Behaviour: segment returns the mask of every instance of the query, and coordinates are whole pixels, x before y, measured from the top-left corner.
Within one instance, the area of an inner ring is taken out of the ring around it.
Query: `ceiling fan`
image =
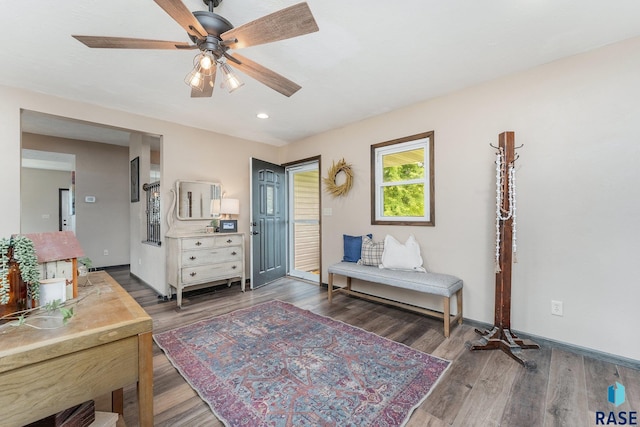
[[[208,7],[208,11],[198,11],[192,12],[179,0],[153,0],[173,19],[186,30],[193,44],[180,42],[120,37],[73,35],[74,38],[91,48],[150,49],[199,49],[200,53],[194,59],[194,67],[184,80],[192,88],[190,97],[208,97],[212,96],[217,71],[219,67],[223,74],[223,83],[230,92],[243,85],[229,66],[233,67],[289,98],[302,87],[279,74],[237,53],[229,54],[229,49],[236,49],[268,43],[295,37],[318,31],[318,27],[306,1],[262,17],[235,28],[227,19],[213,12],[222,0],[202,0]]]

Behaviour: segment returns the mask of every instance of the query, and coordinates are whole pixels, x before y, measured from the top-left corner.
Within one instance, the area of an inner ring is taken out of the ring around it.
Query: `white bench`
[[[382,269],[377,267],[360,265],[348,262],[341,262],[331,265],[328,269],[328,301],[332,301],[333,294],[341,292],[350,295],[407,309],[415,312],[444,319],[444,336],[448,338],[450,334],[450,325],[457,320],[462,325],[462,290],[463,284],[462,280],[454,276],[436,273]],[[350,289],[352,278],[369,282],[378,283],[391,286],[439,296],[443,297],[444,313],[439,312]],[[334,274],[345,276],[347,280],[346,286],[334,288],[333,284]],[[450,298],[456,294],[457,306],[457,312],[455,316],[450,316]]]

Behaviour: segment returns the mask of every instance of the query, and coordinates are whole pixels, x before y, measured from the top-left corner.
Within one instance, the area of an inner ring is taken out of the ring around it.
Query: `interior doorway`
[[[70,189],[66,188],[59,188],[58,211],[58,218],[59,222],[58,227],[58,231],[71,231],[75,233],[75,228],[74,201]]]
[[[64,230],[70,230],[75,232],[75,213],[74,209],[75,189],[74,185],[76,156],[72,154],[28,149],[22,149],[21,182],[21,233],[31,233],[52,232]],[[64,228],[60,227],[64,224]]]
[[[319,283],[320,279],[320,189],[319,160],[315,160],[308,162],[286,167],[288,187],[288,251],[289,275]]]

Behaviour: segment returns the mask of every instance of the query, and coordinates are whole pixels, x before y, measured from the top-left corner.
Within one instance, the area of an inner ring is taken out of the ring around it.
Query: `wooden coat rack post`
[[[494,326],[490,331],[476,329],[476,332],[482,336],[479,340],[472,342],[467,342],[467,346],[472,350],[490,350],[499,349],[529,369],[536,369],[536,362],[525,360],[522,354],[522,349],[539,349],[538,345],[534,343],[526,343],[512,332],[510,323],[511,303],[511,280],[513,252],[512,248],[513,238],[513,215],[504,220],[500,219],[498,226],[498,234],[500,238],[499,255],[496,272],[495,299],[495,313]],[[515,137],[514,132],[504,132],[499,135],[499,144],[498,149],[502,154],[504,161],[505,169],[501,172],[504,179],[500,190],[502,194],[500,210],[504,213],[511,211],[509,192],[509,177],[508,168],[515,162]]]

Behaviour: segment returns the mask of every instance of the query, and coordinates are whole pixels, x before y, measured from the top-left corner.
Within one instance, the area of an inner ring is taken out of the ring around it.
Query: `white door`
[[[59,191],[59,231],[73,231],[75,234],[75,215],[73,215],[73,210],[71,192],[67,189],[62,189],[62,187]]]

